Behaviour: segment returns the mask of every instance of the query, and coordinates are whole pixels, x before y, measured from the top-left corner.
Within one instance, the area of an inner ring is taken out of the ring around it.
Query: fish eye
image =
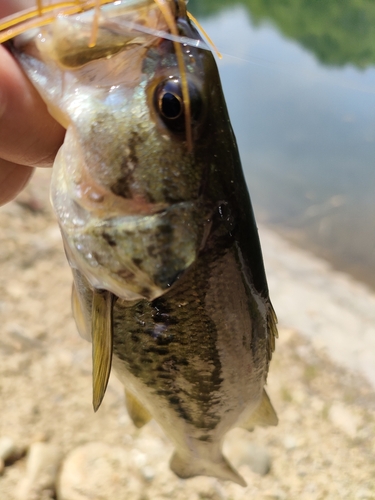
[[[160,117],[168,128],[174,132],[183,132],[185,129],[185,108],[183,99],[181,82],[178,77],[172,77],[163,81],[156,87],[154,95],[154,105]],[[199,91],[194,83],[189,81],[188,86],[190,101],[191,120],[193,127],[197,122],[201,116],[202,108],[202,100]]]
[[[159,106],[159,110],[162,116],[167,120],[174,120],[179,118],[183,112],[183,103],[182,99],[178,94],[167,91],[162,92],[158,102]]]

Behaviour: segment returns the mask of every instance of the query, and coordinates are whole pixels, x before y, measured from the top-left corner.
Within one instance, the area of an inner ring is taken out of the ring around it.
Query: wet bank
[[[308,338],[316,348],[325,350],[334,362],[362,375],[375,387],[375,292],[346,273],[336,271],[325,261],[304,250],[298,248],[265,227],[261,226],[260,233],[270,292],[280,323],[299,332]]]

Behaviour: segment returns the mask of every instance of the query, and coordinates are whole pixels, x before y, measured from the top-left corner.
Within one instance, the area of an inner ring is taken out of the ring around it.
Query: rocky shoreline
[[[373,295],[351,279],[331,271],[327,265],[293,247],[265,228],[260,229],[272,298],[280,319],[280,335],[268,382],[268,391],[279,416],[279,426],[271,429],[257,429],[251,434],[238,429],[232,431],[224,444],[225,454],[248,482],[247,488],[209,478],[200,477],[185,481],[176,478],[167,466],[173,448],[154,420],[140,430],[135,429],[126,413],[122,385],[113,377],[99,413],[94,414],[91,405],[91,346],[78,336],[70,311],[71,278],[61,244],[59,232],[48,202],[49,173],[41,171],[18,200],[0,209],[0,402],[0,500],[124,500],[159,500],[168,498],[182,500],[295,500],[357,500],[375,500],[375,393],[372,381],[375,351],[372,346],[374,321]]]

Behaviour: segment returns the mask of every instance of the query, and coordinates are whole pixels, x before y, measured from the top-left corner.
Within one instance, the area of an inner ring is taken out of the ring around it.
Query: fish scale
[[[112,364],[124,386],[128,411],[136,427],[141,427],[154,417],[176,446],[169,466],[183,479],[203,474],[246,484],[220,452],[225,435],[232,428],[277,425],[277,417],[264,389],[277,334],[275,313],[270,302],[257,229],[214,58],[208,50],[169,40],[169,34],[200,40],[200,36],[188,18],[184,1],[136,0],[105,5],[98,19],[90,10],[81,16],[61,16],[43,29],[43,38],[32,34],[16,40],[11,49],[57,119],[67,128],[66,139],[55,161],[52,185],[52,198],[74,280],[72,300],[73,312],[80,334],[93,342],[93,405],[97,411],[105,392]],[[149,31],[142,34],[129,28],[129,20],[142,22]],[[94,22],[98,25],[95,46],[88,46]],[[166,38],[159,36],[162,29]]]
[[[242,282],[241,270],[237,264],[234,238],[228,237],[227,248],[208,241],[206,249],[199,258],[197,263],[177,282],[172,290],[153,302],[143,301],[129,308],[118,302],[114,308],[114,355],[120,360],[115,365],[121,379],[129,386],[127,371],[145,386],[136,390],[136,395],[151,413],[156,403],[149,403],[142,396],[148,389],[151,399],[158,400],[157,405],[162,405],[164,417],[158,420],[168,434],[171,425],[176,426],[176,415],[183,421],[182,428],[190,443],[184,445],[189,451],[191,461],[198,451],[191,441],[198,440],[208,444],[220,442],[221,436],[237,423],[239,415],[248,407],[250,401],[255,408],[261,397],[268,360],[263,356],[257,356],[258,350],[263,351],[266,341],[265,321],[260,314],[249,317],[249,310],[257,311],[257,305],[247,292]],[[155,310],[163,310],[168,319],[163,323],[155,319]],[[230,308],[223,306],[231,296],[235,297]],[[165,330],[158,335],[158,326],[165,325]],[[213,257],[213,251],[220,254]],[[241,337],[235,334],[242,331]],[[216,235],[211,234],[213,241]]]

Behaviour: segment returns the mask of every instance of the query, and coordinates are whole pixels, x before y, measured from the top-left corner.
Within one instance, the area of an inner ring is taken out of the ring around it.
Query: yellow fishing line
[[[7,17],[0,23],[0,43],[2,43],[30,29],[43,26],[53,21],[56,15],[45,17],[45,14],[57,11],[60,13],[67,15],[72,15],[95,7],[111,3],[114,1],[112,0],[78,0],[59,2],[53,5],[43,6],[41,0],[37,0],[37,8],[28,9]]]
[[[187,12],[187,14],[190,20],[197,26],[204,36],[215,52],[219,59],[223,59],[221,54],[216,47],[213,41],[195,17],[189,12]]]
[[[185,110],[185,117],[186,139],[188,152],[191,152],[193,148],[192,139],[191,120],[190,99],[186,72],[181,45],[178,41],[173,41],[174,46],[181,78],[182,94]],[[167,0],[154,0],[160,9],[171,32],[174,36],[178,37],[179,35],[176,22]]]
[[[23,11],[14,15],[6,17],[0,25],[0,44],[30,29],[41,27],[53,22],[56,16],[57,10],[60,14],[71,15],[93,8],[95,9],[93,25],[89,46],[91,47],[95,46],[98,32],[100,13],[100,6],[114,2],[111,0],[77,0],[60,2],[52,5],[44,6],[42,0],[36,0],[36,8]],[[191,122],[191,115],[190,100],[186,70],[184,62],[183,53],[180,42],[174,40],[173,42],[181,78],[181,87],[185,113],[186,142],[188,151],[191,152],[193,148]],[[174,36],[179,37],[177,24],[168,0],[154,0],[164,17],[169,29]],[[200,25],[191,14],[187,13],[190,19],[198,26]],[[211,45],[214,45],[203,29],[201,29]]]
[[[100,10],[101,4],[100,0],[96,0],[95,10],[92,29],[91,35],[89,43],[89,47],[94,47],[96,43],[99,28]]]
[[[37,0],[37,7],[39,16],[41,16],[43,12],[42,11],[42,0]]]
[[[55,20],[56,16],[43,16],[43,18],[38,20],[30,21],[27,23],[27,27],[23,24],[14,28],[7,29],[4,33],[0,31],[0,44],[5,42],[21,34],[30,29],[37,28],[44,26],[51,23]],[[71,12],[74,13],[76,12]]]

